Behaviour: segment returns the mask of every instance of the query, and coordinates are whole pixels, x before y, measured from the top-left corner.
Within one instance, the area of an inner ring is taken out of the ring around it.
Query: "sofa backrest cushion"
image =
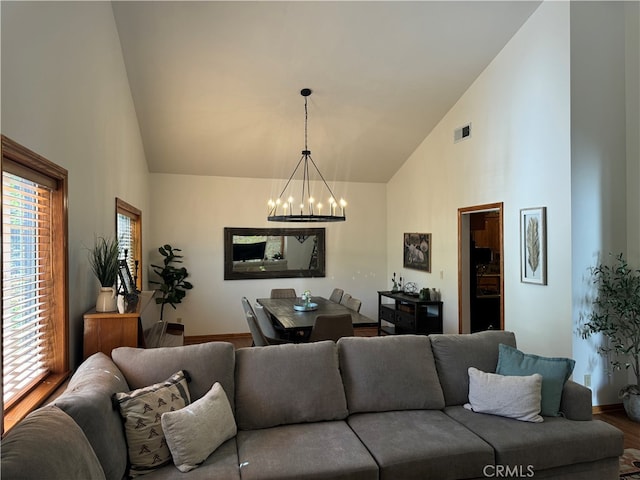
[[[516,348],[516,341],[513,332],[493,330],[469,334],[438,334],[430,335],[431,344],[441,385],[444,393],[445,402],[447,406],[456,405],[462,405],[468,402],[469,386],[468,368],[473,367],[484,372],[495,373],[498,359],[499,344],[505,344]]]
[[[427,336],[413,335],[400,335],[368,338],[360,337],[342,337],[338,343],[340,366],[343,379],[349,413],[420,409],[441,409],[445,407],[443,394],[438,377],[429,339]]]
[[[70,416],[82,429],[101,464],[105,477],[109,480],[121,480],[125,474],[127,466],[127,449],[122,422],[118,411],[112,407],[111,397],[113,393],[130,390],[122,373],[109,357],[103,353],[99,352],[86,359],[72,376],[64,393],[56,399],[52,403]]]
[[[288,344],[272,346],[243,348],[236,351],[236,422],[240,430],[248,430],[266,428],[279,425],[343,419],[348,415],[345,395],[339,369],[337,345],[331,341],[303,344]]]
[[[186,371],[191,380],[188,385],[191,401],[195,401],[203,397],[211,388],[215,382],[220,382],[229,400],[230,405],[234,408],[234,400],[233,396],[235,388],[234,377],[235,357],[233,344],[225,342],[210,342],[206,343],[184,346],[147,349],[140,349],[129,347],[120,347],[113,350],[112,355],[113,360],[123,373],[131,389],[138,389],[162,382],[178,371]]]
[[[31,413],[11,430],[2,441],[1,470],[2,478],[17,480],[45,479],[94,480],[106,479],[98,459],[82,430],[71,417],[55,406],[45,406]]]

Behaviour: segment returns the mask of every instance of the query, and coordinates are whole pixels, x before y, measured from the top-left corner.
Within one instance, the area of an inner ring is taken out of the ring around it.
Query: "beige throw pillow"
[[[475,412],[490,414],[512,418],[519,420],[538,423],[544,421],[540,414],[541,404],[542,377],[539,373],[528,376],[506,376],[483,372],[473,367],[468,367],[469,379],[469,402],[463,406]]]
[[[237,434],[237,427],[229,401],[220,383],[216,382],[206,395],[183,409],[163,414],[161,420],[167,443],[175,465],[182,472],[187,472],[197,467],[223,443]]]
[[[167,412],[178,410],[190,404],[190,396],[184,371],[180,371],[170,377],[166,381],[126,393],[117,393],[113,395],[118,404],[122,418],[123,416],[130,465],[129,476],[134,477],[148,473],[170,462],[171,456],[165,438],[161,422],[162,415]]]

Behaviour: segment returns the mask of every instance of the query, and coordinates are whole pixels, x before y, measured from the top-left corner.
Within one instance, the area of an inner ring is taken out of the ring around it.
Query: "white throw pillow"
[[[225,441],[235,436],[237,432],[237,427],[229,401],[220,383],[216,382],[206,395],[185,408],[163,414],[161,420],[163,431],[175,465],[182,472],[187,472],[197,467]]]
[[[481,371],[473,367],[469,367],[469,402],[463,406],[475,412],[490,414],[512,418],[523,421],[534,422],[543,422],[543,418],[540,414],[541,408],[542,375],[538,374],[527,376],[505,376]]]

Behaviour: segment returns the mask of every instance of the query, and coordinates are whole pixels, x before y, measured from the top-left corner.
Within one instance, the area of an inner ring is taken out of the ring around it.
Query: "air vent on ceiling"
[[[454,143],[457,143],[470,137],[471,135],[471,123],[467,124],[454,130]]]

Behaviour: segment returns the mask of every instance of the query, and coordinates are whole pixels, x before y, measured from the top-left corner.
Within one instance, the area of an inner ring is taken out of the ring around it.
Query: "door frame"
[[[458,333],[470,333],[470,291],[469,293],[470,278],[469,272],[470,268],[470,214],[477,213],[492,211],[498,212],[498,219],[500,254],[499,266],[500,272],[500,330],[504,330],[504,248],[503,225],[503,213],[504,209],[503,202],[492,203],[460,208],[458,210],[458,324]]]

